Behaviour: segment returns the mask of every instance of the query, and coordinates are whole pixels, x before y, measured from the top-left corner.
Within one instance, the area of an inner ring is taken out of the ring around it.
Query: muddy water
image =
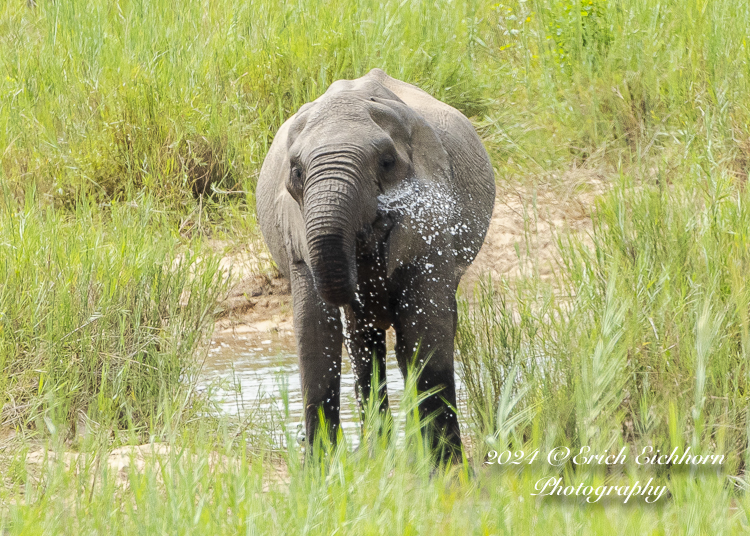
[[[282,419],[288,407],[287,423],[293,431],[297,425],[303,422],[303,407],[298,364],[293,337],[269,333],[259,334],[254,333],[242,334],[221,333],[214,336],[202,369],[198,389],[206,390],[222,412],[230,415],[239,416],[258,409],[277,412]],[[342,361],[342,379],[341,422],[344,433],[356,444],[359,431],[359,419],[354,391],[355,381],[348,356],[345,351]],[[386,373],[389,399],[395,415],[398,411],[398,406],[404,387],[403,378],[398,368],[393,347],[393,336],[389,331]],[[456,377],[459,400],[463,398],[462,386]]]

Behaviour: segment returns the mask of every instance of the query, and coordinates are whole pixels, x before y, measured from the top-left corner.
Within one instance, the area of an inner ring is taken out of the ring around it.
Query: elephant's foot
[[[319,405],[313,404],[307,404],[305,411],[305,428],[304,441],[306,448],[306,452],[308,456],[322,454],[335,448],[338,438],[340,423],[338,400],[338,395],[333,402]]]
[[[453,408],[440,399],[440,393],[427,398],[419,407],[420,417],[423,421],[429,421],[425,429],[432,452],[439,465],[462,463],[462,444],[457,416]],[[455,406],[455,402],[449,405]]]

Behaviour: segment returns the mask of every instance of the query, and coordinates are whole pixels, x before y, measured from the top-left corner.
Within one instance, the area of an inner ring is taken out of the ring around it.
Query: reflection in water
[[[304,420],[300,376],[293,338],[267,334],[259,336],[255,334],[215,335],[202,368],[198,387],[202,390],[210,389],[211,398],[225,414],[241,416],[251,410],[259,409],[278,412],[280,416],[285,414],[285,404],[288,404],[289,418],[288,424],[292,429]],[[341,424],[344,432],[354,445],[358,442],[359,420],[355,395],[355,381],[348,356],[345,350],[342,362],[341,397]],[[404,383],[396,361],[395,354],[390,343],[387,355],[386,373],[389,399],[395,417],[404,387]],[[462,388],[457,375],[456,385],[460,401]]]

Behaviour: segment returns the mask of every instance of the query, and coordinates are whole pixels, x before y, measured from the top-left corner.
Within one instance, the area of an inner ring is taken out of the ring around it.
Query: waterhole
[[[285,419],[288,428],[294,430],[304,422],[299,368],[293,336],[266,333],[262,334],[215,334],[202,366],[197,388],[209,396],[220,412],[233,417],[241,418],[251,412],[261,411],[274,413],[281,419]],[[341,396],[341,427],[350,444],[357,444],[360,431],[360,423],[355,394],[355,380],[345,348],[342,361]],[[399,403],[404,390],[404,382],[398,366],[393,348],[393,334],[389,330],[386,374],[389,400],[394,416],[398,420]],[[461,412],[464,392],[457,374],[456,380],[457,394]]]

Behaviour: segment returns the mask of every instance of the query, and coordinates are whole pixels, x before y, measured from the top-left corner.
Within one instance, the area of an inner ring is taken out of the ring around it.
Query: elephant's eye
[[[292,196],[299,201],[302,193],[303,187],[304,173],[302,168],[298,165],[292,165],[289,178],[287,185],[287,189]]]
[[[391,154],[386,154],[380,157],[380,165],[383,170],[388,171],[394,167],[395,163],[395,157]]]

